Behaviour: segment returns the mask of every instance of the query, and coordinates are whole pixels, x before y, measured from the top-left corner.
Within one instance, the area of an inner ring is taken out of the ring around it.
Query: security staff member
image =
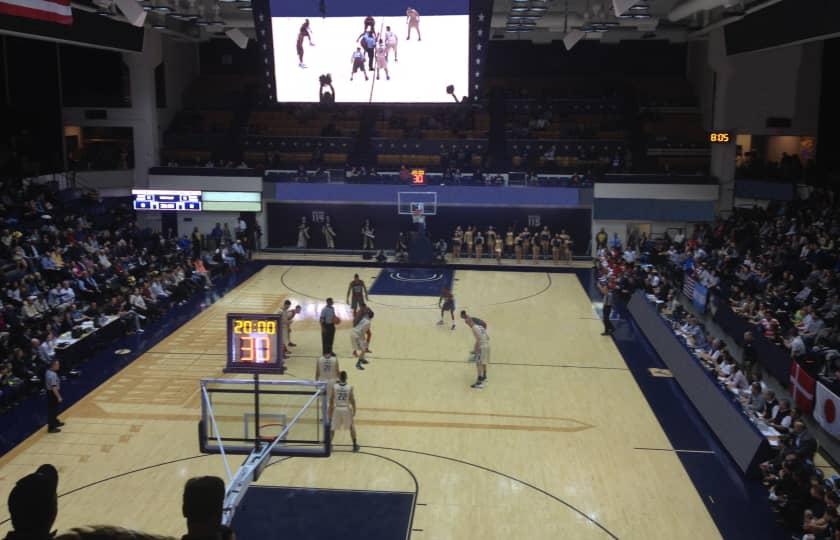
[[[607,286],[603,286],[599,285],[599,288],[604,296],[602,313],[602,317],[604,326],[604,332],[600,335],[604,336],[611,335],[614,331],[614,327],[610,320],[610,316],[614,300],[614,292]]]
[[[335,333],[335,324],[337,319],[336,317],[332,298],[326,298],[326,305],[322,310],[320,316],[320,321],[322,337],[322,354],[326,355],[328,353],[332,352]]]
[[[61,431],[59,428],[65,424],[58,419],[59,407],[63,400],[60,392],[59,361],[53,360],[45,375],[45,387],[47,392],[48,404],[48,433],[57,433]]]

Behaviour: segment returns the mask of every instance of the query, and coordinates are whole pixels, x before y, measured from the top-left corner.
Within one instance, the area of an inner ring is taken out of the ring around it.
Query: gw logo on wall
[[[539,227],[541,224],[541,216],[539,215],[528,215],[528,226],[531,227]]]
[[[311,221],[315,223],[323,223],[325,220],[325,212],[323,211],[312,211],[312,216]]]

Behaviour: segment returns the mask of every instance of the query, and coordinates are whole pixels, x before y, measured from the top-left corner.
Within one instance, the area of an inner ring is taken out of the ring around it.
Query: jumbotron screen
[[[454,85],[456,95],[468,95],[469,75],[469,0],[363,0],[271,0],[272,31],[277,102],[320,102],[324,91],[333,95],[326,98],[341,103],[432,103],[453,101],[446,91],[447,86]],[[324,74],[329,75],[332,87],[322,84]]]

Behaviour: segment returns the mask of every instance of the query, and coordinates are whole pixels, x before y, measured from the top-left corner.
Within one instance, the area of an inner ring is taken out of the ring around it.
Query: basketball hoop
[[[425,223],[425,216],[422,208],[416,208],[411,211],[413,223],[417,224],[418,223]]]

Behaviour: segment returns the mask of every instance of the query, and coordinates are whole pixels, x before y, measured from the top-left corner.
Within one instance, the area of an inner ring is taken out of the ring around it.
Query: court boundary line
[[[645,447],[634,447],[633,450],[654,451],[660,451],[678,453],[704,454],[708,454],[715,455],[715,452],[711,450],[685,449],[658,448]]]
[[[408,453],[441,459],[473,467],[477,469],[497,475],[525,486],[560,503],[600,529],[610,537],[616,540],[620,538],[599,522],[588,515],[570,503],[551,493],[537,486],[526,481],[494,469],[457,458],[416,450],[376,446],[362,446],[362,448],[370,448],[382,450]],[[350,445],[342,444],[337,446],[347,447]],[[387,459],[386,457],[378,454],[373,454]],[[349,452],[347,449],[341,452]]]
[[[550,289],[553,285],[551,273],[547,272],[543,272],[547,279],[547,285],[542,289],[532,294],[522,297],[501,302],[485,304],[480,304],[470,308],[477,308],[490,307],[509,304],[531,299],[544,293]],[[286,276],[289,272],[297,267],[297,265],[290,265],[281,275],[281,284],[292,293],[297,294],[310,299],[320,301],[322,297],[316,297],[290,287],[286,281]],[[368,300],[367,304],[372,304],[387,307],[402,309],[411,309],[438,310],[439,306],[437,304],[425,306],[402,306],[384,303],[373,300]],[[454,282],[457,269],[452,269]],[[385,268],[380,267],[380,272]],[[320,266],[331,266],[328,264]],[[287,266],[285,265],[274,265],[277,266]]]

